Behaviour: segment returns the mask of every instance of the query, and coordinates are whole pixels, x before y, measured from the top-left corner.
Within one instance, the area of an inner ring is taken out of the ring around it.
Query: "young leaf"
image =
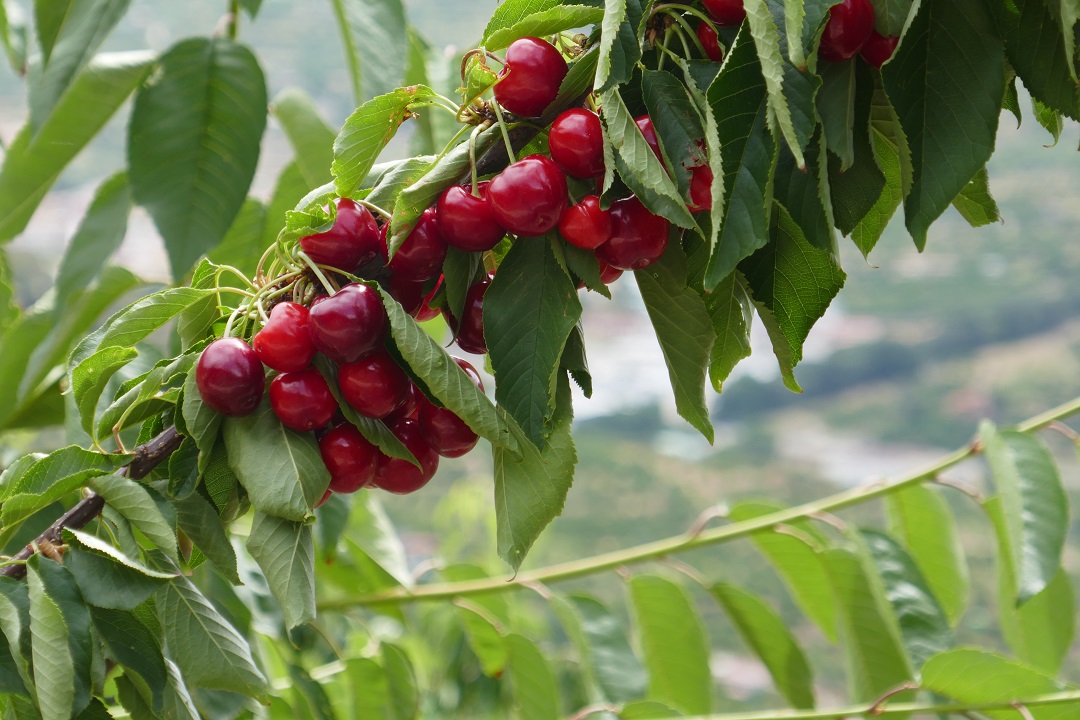
[[[534,14],[544,12],[561,4],[559,0],[505,0],[494,9],[483,34],[484,41],[497,32],[510,28]]]
[[[753,313],[753,305],[746,286],[746,281],[738,271],[734,271],[711,292],[705,295],[704,300],[716,337],[711,350],[709,364],[709,374],[713,388],[718,393],[722,392],[723,384],[737,364],[751,354],[750,335]]]
[[[402,82],[406,67],[406,25],[405,10],[401,0],[331,0],[342,36],[355,102],[359,105],[364,99],[394,91]]]
[[[314,553],[311,526],[256,512],[254,516],[250,533],[245,545],[264,572],[268,585],[281,606],[284,613],[287,628],[291,629],[315,619],[315,598]]]
[[[43,581],[34,567],[29,567],[27,579],[30,598],[30,628],[32,639],[34,675],[37,702],[41,712],[42,720],[67,720],[72,717],[75,698],[75,670],[72,656],[67,640],[69,630],[65,624],[63,615],[56,603],[48,594]]]
[[[482,44],[487,50],[494,51],[507,47],[516,39],[527,36],[544,37],[565,31],[589,26],[602,21],[605,13],[603,8],[584,5],[565,4],[532,13],[510,26],[500,28],[483,38]]]
[[[64,535],[68,550],[64,556],[64,565],[75,579],[81,594],[88,604],[101,608],[120,610],[132,610],[146,600],[165,582],[175,577],[176,573],[166,573],[151,569],[95,536],[76,530],[65,528]]]
[[[143,623],[135,613],[91,607],[90,612],[94,627],[109,653],[126,671],[138,673],[152,694],[154,707],[161,709],[165,689],[168,681],[165,663],[159,643],[153,632]]]
[[[558,720],[561,716],[559,704],[560,693],[553,670],[545,657],[531,640],[519,634],[511,633],[505,639],[508,650],[508,674],[510,678],[512,698],[520,720]]]
[[[953,206],[972,227],[979,227],[1001,221],[1001,216],[996,202],[990,193],[988,173],[984,166],[965,187],[953,202]]]
[[[310,97],[299,88],[289,88],[278,94],[271,103],[271,111],[281,124],[295,153],[297,165],[308,188],[324,184],[332,179],[330,168],[333,161],[333,146],[335,134],[322,118]]]
[[[643,665],[635,654],[619,618],[597,599],[586,595],[572,595],[567,597],[555,596],[550,601],[552,609],[559,618],[571,639],[577,647],[582,669],[591,682],[595,682],[601,700],[614,703],[625,702],[645,696],[648,685],[648,676]]]
[[[166,519],[151,493],[146,487],[139,483],[119,475],[111,475],[94,478],[89,485],[105,499],[107,503],[147,536],[160,549],[173,559],[178,558],[178,552],[175,528],[173,523]]]

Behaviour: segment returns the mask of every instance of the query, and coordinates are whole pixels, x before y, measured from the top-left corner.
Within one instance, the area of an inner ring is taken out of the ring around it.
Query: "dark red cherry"
[[[338,409],[338,404],[321,373],[316,368],[308,368],[300,371],[281,373],[270,382],[269,394],[271,405],[274,412],[285,427],[300,432],[310,431],[327,426]]]
[[[601,210],[599,197],[591,195],[585,197],[580,203],[571,206],[565,210],[559,222],[559,232],[569,243],[583,249],[594,250],[609,239],[611,231],[611,221],[609,211]]]
[[[453,357],[453,359],[478,388],[482,392],[485,390],[484,385],[479,373],[473,365],[468,361],[462,358],[457,357]]]
[[[598,256],[610,265],[621,270],[637,270],[648,266],[660,258],[667,246],[669,227],[667,219],[649,212],[636,197],[616,201],[611,207],[612,233],[609,241],[597,249]]]
[[[413,317],[419,322],[423,322],[431,320],[439,315],[439,309],[431,307],[431,302],[438,291],[443,281],[443,277],[441,276],[433,288],[423,299],[422,304],[418,312]]]
[[[239,338],[222,338],[210,343],[202,352],[196,366],[196,382],[200,395],[205,403],[220,414],[233,417],[240,417],[252,413],[260,404],[263,394],[265,382],[263,366],[252,348]]]
[[[281,372],[295,372],[308,367],[317,351],[311,340],[309,326],[309,311],[307,307],[294,302],[283,302],[274,306],[266,325],[253,337],[253,348],[260,361],[269,368]]]
[[[387,416],[402,404],[406,399],[411,380],[386,351],[377,351],[356,362],[342,364],[339,369],[338,383],[345,400],[360,414],[373,418],[382,418]]]
[[[329,491],[346,494],[354,492],[371,484],[374,480],[381,453],[377,447],[371,443],[351,424],[345,423],[330,430],[319,441],[320,454],[331,476]]]
[[[303,237],[299,242],[301,249],[317,264],[324,265],[350,272],[362,263],[376,257],[379,252],[380,238],[379,228],[369,209],[347,198],[340,198],[337,202],[337,216],[331,229],[325,232]]]
[[[421,431],[438,454],[444,457],[460,457],[469,452],[477,443],[478,437],[459,416],[447,409],[437,407],[420,394],[418,419]],[[464,359],[453,358],[479,388],[483,391],[483,384],[476,369]]]
[[[389,268],[397,275],[404,279],[421,282],[439,275],[447,252],[447,244],[439,232],[437,227],[435,207],[428,207],[420,216],[416,224],[389,262]]]
[[[605,285],[609,285],[619,278],[623,274],[623,270],[613,267],[603,260],[603,258],[597,257],[600,270],[600,279]]]
[[[408,461],[381,454],[373,483],[375,486],[396,494],[407,494],[420,489],[431,480],[438,468],[439,456],[424,436],[416,420],[404,419],[391,426],[391,430],[420,463],[420,469]]]
[[[545,40],[535,37],[526,37],[513,41],[506,51],[504,66],[498,75],[498,81],[494,88],[495,98],[503,108],[518,115],[529,117],[539,117],[557,96],[560,86],[568,71],[567,65],[560,52]]]
[[[712,210],[712,185],[714,176],[711,169],[707,164],[691,168],[690,191],[690,201],[687,208],[693,213]]]
[[[696,29],[696,33],[708,58],[716,62],[721,62],[724,55],[715,29],[706,22],[700,21]]]
[[[643,115],[635,118],[635,123],[641,132],[644,138],[658,159],[663,163],[663,158],[653,123],[649,115]]]
[[[551,158],[568,175],[578,178],[588,178],[602,175],[605,171],[603,152],[604,137],[599,115],[583,108],[573,108],[564,112],[552,123],[548,137]]]
[[[838,4],[832,6],[820,41],[819,57],[831,62],[840,62],[853,57],[859,52],[869,39],[874,26],[874,10],[869,0],[843,0]]]
[[[484,293],[485,294],[493,276],[490,274],[472,284],[467,292],[466,299],[460,324],[448,311],[444,309],[444,315],[451,330],[455,333],[458,346],[466,352],[479,355],[487,353],[487,347],[484,335],[482,313]]]
[[[544,234],[556,226],[568,201],[568,191],[565,177],[559,167],[548,157],[541,155],[530,155],[510,165],[491,181],[488,191],[488,201],[495,217],[504,228],[518,236],[535,236]]]
[[[384,284],[384,288],[403,308],[409,315],[415,317],[417,313],[421,311],[424,303],[425,294],[424,290],[425,282],[418,282],[404,279],[394,273]]]
[[[332,296],[326,296],[313,302],[310,311],[310,334],[315,347],[332,360],[339,363],[354,362],[380,346],[386,333],[387,318],[378,293],[366,285],[359,283],[352,283],[343,287]]]
[[[417,388],[415,384],[410,382],[404,401],[388,415],[383,419],[386,424],[389,425],[403,419],[416,419],[418,415],[420,401],[427,399],[423,397],[423,393]]]
[[[445,190],[438,199],[436,216],[439,230],[449,246],[465,251],[480,252],[494,248],[505,235],[505,230],[495,218],[486,198],[490,181],[479,182],[477,188],[478,196],[473,195],[469,186],[453,186]]]
[[[732,26],[741,24],[746,15],[742,0],[701,0],[703,4],[711,17],[715,20],[717,24],[724,26]]]
[[[868,65],[880,69],[883,64],[892,57],[899,42],[899,36],[883,36],[873,30],[860,52],[860,56]]]

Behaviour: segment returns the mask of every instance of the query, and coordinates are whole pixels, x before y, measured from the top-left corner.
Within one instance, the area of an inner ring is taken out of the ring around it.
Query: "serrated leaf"
[[[199,450],[199,471],[205,471],[212,450],[219,435],[223,417],[203,402],[197,386],[195,373],[189,373],[185,381],[182,408],[182,414],[189,437],[194,441]]]
[[[22,682],[22,688],[15,688],[19,693],[32,692],[34,685],[30,660],[32,653],[32,640],[30,630],[29,597],[26,583],[20,582],[11,578],[3,577],[0,581],[0,626],[7,641],[7,647]]]
[[[73,713],[79,714],[90,702],[93,688],[92,665],[94,661],[94,648],[88,609],[71,574],[59,564],[39,554],[28,560],[28,570],[33,569],[43,584],[48,597],[60,611],[63,620],[67,645],[73,665],[74,693]],[[33,614],[33,605],[31,601],[31,617]]]
[[[746,281],[738,271],[734,271],[711,292],[704,296],[705,306],[711,321],[716,338],[711,349],[708,368],[713,389],[718,393],[722,392],[724,382],[738,363],[751,355],[750,336],[753,314],[753,304],[746,287]]]
[[[436,158],[432,155],[425,155],[417,157],[410,158],[395,166],[381,177],[378,182],[365,197],[366,201],[384,209],[394,208],[402,191],[417,181],[433,168]]]
[[[1001,221],[1001,216],[996,202],[990,193],[988,173],[984,166],[965,187],[953,202],[953,206],[972,227],[979,227]]]
[[[635,654],[620,620],[614,613],[597,599],[586,595],[572,595],[567,597],[555,596],[548,601],[577,648],[583,673],[596,685],[600,700],[616,703],[630,701],[644,696],[647,692],[648,678],[644,666]]]
[[[805,167],[802,151],[802,145],[799,141],[791,108],[784,90],[786,62],[781,53],[781,36],[773,16],[765,0],[745,0],[744,4],[747,14],[747,20],[757,51],[766,85],[770,115],[775,121],[799,167]],[[808,94],[812,102],[813,92]]]
[[[75,671],[72,655],[67,641],[68,631],[64,618],[55,601],[49,597],[43,582],[36,569],[29,566],[27,578],[30,600],[30,628],[32,639],[35,693],[42,720],[69,720],[74,713],[73,708],[75,700]]]
[[[514,26],[531,15],[546,11],[560,4],[560,0],[505,0],[494,9],[483,34],[484,40],[498,32]]]
[[[160,360],[149,372],[121,386],[115,400],[99,415],[93,438],[103,438],[137,424],[159,412],[166,406],[175,404],[179,394],[182,381],[193,368],[199,356],[192,353],[173,359]]]
[[[644,70],[642,74],[641,89],[643,99],[653,124],[662,153],[665,158],[665,166],[673,175],[682,197],[689,197],[690,168],[707,162],[704,150],[697,143],[704,143],[705,131],[688,89],[683,82],[667,71]]]
[[[528,15],[508,27],[501,27],[483,38],[482,45],[488,50],[497,50],[507,47],[515,40],[527,36],[544,37],[572,29],[586,27],[602,21],[605,13],[603,8],[571,4],[561,4]]]
[[[252,524],[251,530],[245,545],[252,556],[263,570],[270,589],[281,606],[284,614],[287,628],[291,629],[315,619],[315,597],[314,552],[311,526],[256,512]]]
[[[1043,104],[1032,97],[1032,104],[1033,114],[1037,122],[1050,134],[1054,141],[1051,147],[1056,146],[1064,129],[1064,119],[1062,114]]]
[[[216,509],[196,491],[185,498],[173,501],[177,514],[177,525],[224,577],[234,584],[240,584],[240,579],[237,573],[237,562],[235,552]]]
[[[171,558],[178,558],[178,552],[175,529],[164,515],[147,488],[139,483],[119,475],[111,475],[94,478],[89,485],[105,499],[107,503],[127,519]]]
[[[876,245],[902,201],[904,192],[911,186],[911,160],[906,138],[883,92],[877,90],[871,109],[872,124],[871,131],[871,141],[876,163],[885,179],[885,185],[878,199],[850,233],[853,240],[866,259]],[[836,192],[844,191],[844,182],[835,185]],[[841,210],[836,210],[837,218],[845,217]]]
[[[465,637],[469,647],[478,660],[481,670],[487,677],[498,678],[504,675],[510,651],[501,633],[506,631],[504,626],[481,606],[471,601],[462,601],[457,603],[457,615],[464,630]],[[487,577],[484,573],[480,577]]]
[[[152,694],[154,706],[161,709],[164,690],[167,684],[167,672],[161,649],[153,632],[132,612],[91,607],[90,612],[93,624],[111,656],[127,671],[136,673],[141,677]]]
[[[405,75],[407,50],[405,9],[401,0],[331,0],[341,33],[355,101],[359,104],[365,99],[391,92],[400,85]]]
[[[913,0],[871,0],[875,13],[875,31],[884,36],[900,36],[904,28],[907,18],[914,3]]]
[[[820,69],[822,85],[816,99],[827,148],[841,160],[841,169],[846,170],[853,164],[855,155],[854,142],[856,79],[856,70],[859,60],[852,59],[841,63],[822,63]]]
[[[89,605],[116,610],[132,610],[146,600],[165,582],[175,577],[176,573],[166,573],[151,569],[97,537],[75,530],[64,528],[65,541],[69,547],[64,556],[64,565],[78,584],[80,592]]]
[[[303,91],[297,88],[288,88],[277,95],[272,102],[271,111],[282,126],[294,151],[297,165],[308,187],[314,187],[332,180],[330,169],[333,159],[334,132],[321,117],[311,98]]]
[[[505,639],[508,651],[508,669],[514,706],[517,710],[516,716],[524,720],[558,720],[561,716],[559,704],[560,693],[553,670],[545,657],[531,640],[519,634],[511,633]]]
[[[993,14],[997,16],[998,26],[1004,34],[1005,50],[1010,65],[1033,97],[1048,107],[1073,119],[1080,119],[1080,111],[1075,62],[1072,52],[1074,27],[1062,25],[1064,3],[1059,4],[1045,1],[1009,3],[1000,0],[991,4]]]
[[[885,175],[875,160],[872,132],[869,122],[875,91],[875,83],[871,70],[863,64],[856,62],[854,72],[855,89],[853,101],[852,156],[850,166],[844,169],[840,160],[831,153],[828,158],[828,183],[831,195],[831,206],[836,226],[843,234],[851,234],[865,218],[876,210],[884,194],[888,192]],[[900,199],[898,195],[888,215],[899,206]],[[887,222],[888,216],[879,221]],[[899,187],[899,177],[895,183]]]
[[[593,390],[592,379],[587,360],[583,330],[580,322],[569,335],[560,363],[560,369],[567,372],[581,390],[583,395],[587,398],[591,398]]]

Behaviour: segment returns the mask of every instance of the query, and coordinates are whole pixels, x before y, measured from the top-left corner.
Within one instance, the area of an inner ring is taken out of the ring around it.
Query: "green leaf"
[[[970,587],[968,568],[959,539],[956,521],[946,501],[936,489],[925,485],[915,485],[890,494],[885,500],[890,534],[901,541],[954,627],[963,615],[967,606]],[[934,528],[933,532],[927,532],[926,528]]]
[[[7,647],[24,686],[15,690],[21,693],[33,688],[34,684],[31,667],[29,661],[32,655],[32,639],[30,629],[30,607],[27,584],[5,577],[0,579],[0,626],[7,641]]]
[[[401,192],[415,183],[431,170],[435,162],[435,156],[425,155],[405,160],[383,175],[367,195],[365,199],[376,206],[386,209],[395,207]]]
[[[514,40],[527,36],[544,37],[565,31],[589,26],[601,22],[605,14],[603,8],[583,5],[563,4],[530,14],[510,26],[499,28],[490,34],[486,34],[481,44],[489,51],[498,50],[509,46]]]
[[[67,641],[69,631],[59,607],[49,595],[36,567],[29,565],[27,576],[30,601],[30,627],[32,639],[34,675],[37,702],[41,712],[42,720],[67,720],[73,716],[75,699],[75,669],[72,654]]]
[[[614,703],[626,702],[645,696],[648,685],[648,677],[644,667],[634,652],[620,620],[612,611],[595,598],[585,595],[572,595],[565,598],[556,595],[549,601],[552,609],[559,618],[578,651],[582,670],[590,680],[596,684],[601,700]]]
[[[813,682],[811,669],[804,653],[780,616],[766,603],[755,595],[728,584],[720,583],[710,586],[709,591],[723,607],[742,639],[762,661],[768,669],[778,689],[794,708],[814,708]]]
[[[508,661],[509,653],[507,645],[502,636],[505,626],[493,614],[486,612],[484,607],[478,602],[458,600],[457,614],[463,627],[466,639],[470,648],[476,656],[482,672],[488,677],[497,678],[503,676]],[[485,573],[479,573],[479,577],[486,577]]]
[[[561,4],[559,0],[504,0],[494,9],[482,36],[485,40],[495,33],[512,27],[534,14],[544,12]]]
[[[173,559],[178,558],[178,552],[175,529],[166,518],[148,489],[139,483],[119,475],[111,475],[94,478],[89,485],[112,507],[127,519],[142,532],[160,549]]]
[[[76,78],[47,120],[34,135],[29,125],[23,127],[7,148],[0,174],[0,242],[12,239],[24,229],[44,196],[67,165],[98,132],[136,87],[140,85],[151,71],[154,55],[148,51],[100,54]]]
[[[1007,532],[1009,555],[1016,572],[1017,595],[1016,604],[1021,606],[1043,590],[1059,571],[1069,522],[1068,499],[1052,455],[1043,442],[1030,434],[1013,431],[999,431],[990,422],[984,422],[980,429],[980,435],[992,473],[994,485],[1000,498]]]
[[[835,236],[827,168],[828,162],[822,134],[819,129],[810,139],[805,148],[807,166],[803,169],[796,169],[794,159],[785,147],[780,150],[775,178],[775,202],[787,211],[810,245],[829,254],[835,264],[839,264],[839,255]]]
[[[919,250],[924,249],[928,229],[984,165],[992,153],[1005,86],[1004,51],[985,3],[980,0],[924,0],[895,56],[882,70],[884,85],[910,143],[914,172],[912,190],[905,200],[905,222]]]
[[[665,158],[664,164],[673,175],[682,197],[689,197],[690,168],[707,162],[703,148],[699,148],[698,142],[704,143],[705,131],[697,109],[686,85],[668,71],[645,70],[642,74],[642,96],[656,132],[661,151]]]
[[[156,609],[169,654],[182,671],[184,680],[191,686],[233,691],[259,698],[263,697],[266,691],[266,680],[255,664],[248,643],[214,608],[192,583],[184,577],[164,585],[156,594]]]
[[[1032,105],[1034,117],[1039,124],[1050,133],[1054,141],[1052,146],[1056,146],[1064,129],[1064,120],[1062,114],[1048,107],[1032,97]]]
[[[911,183],[911,157],[906,138],[893,109],[879,87],[875,92],[871,107],[871,140],[875,161],[884,178],[885,184],[878,199],[851,231],[851,237],[865,258],[873,250],[900,204]],[[846,222],[848,214],[834,202],[834,209],[839,222]],[[842,180],[831,185],[837,194],[850,190]]]
[[[117,392],[117,397],[99,416],[93,438],[103,438],[139,423],[159,412],[166,406],[174,404],[178,398],[181,385],[198,360],[198,354],[192,353],[173,359],[162,359],[150,371],[122,385]]]
[[[132,610],[146,600],[165,582],[175,577],[176,573],[166,573],[151,569],[104,541],[80,531],[64,528],[64,538],[69,550],[64,554],[64,565],[77,582],[81,594],[88,604],[98,607],[119,610]]]
[[[293,210],[308,192],[309,187],[297,161],[293,160],[283,168],[276,182],[273,193],[266,207],[266,220],[261,241],[257,243],[260,252],[276,240],[285,223],[286,213]],[[249,264],[230,262],[220,256],[229,239],[228,236],[210,256],[216,262],[227,263],[241,268],[253,266]]]
[[[566,371],[578,386],[586,398],[592,398],[592,379],[587,360],[583,330],[580,322],[569,335],[560,363],[560,369]]]
[[[979,227],[1001,221],[1001,216],[996,202],[990,193],[988,173],[984,166],[965,187],[953,202],[954,207],[972,227]]]
[[[248,48],[223,38],[195,38],[177,43],[161,59],[161,72],[150,86],[137,93],[128,133],[128,156],[133,197],[149,212],[166,243],[173,279],[183,278],[200,257],[221,242],[243,204],[255,173],[267,112],[266,84],[257,60]]]
[[[277,95],[271,105],[272,114],[281,124],[294,151],[298,167],[308,187],[316,187],[332,180],[330,169],[333,159],[334,132],[321,117],[313,101],[304,91],[297,88],[288,88]]]
[[[831,194],[831,204],[836,226],[845,234],[851,234],[867,216],[874,212],[887,189],[886,178],[875,157],[870,119],[876,86],[872,71],[864,63],[854,63],[854,92],[852,112],[852,154],[850,166],[844,169],[840,160],[831,154],[828,159],[828,183]],[[900,202],[899,195],[889,209],[889,215],[880,221],[886,222]],[[900,182],[897,176],[896,185]]]
[[[27,28],[24,16],[20,7],[6,2],[0,2],[0,43],[3,47],[11,67],[15,72],[21,74],[26,72]]]
[[[746,281],[738,271],[734,271],[711,292],[704,296],[705,305],[713,326],[716,338],[711,350],[709,362],[709,374],[713,388],[718,393],[722,392],[724,382],[737,364],[751,355],[750,335],[753,313],[753,305],[746,286]]]
[[[1008,2],[998,0],[990,5],[1004,36],[1006,54],[1010,65],[1033,97],[1046,106],[1073,119],[1080,119],[1078,103],[1077,78],[1073,55],[1074,26],[1062,27],[1064,3],[1040,2]]]
[[[159,643],[153,632],[132,612],[91,607],[90,612],[94,628],[102,639],[110,655],[127,671],[137,673],[152,693],[154,706],[158,708],[162,706],[164,691],[168,681],[165,663]]]
[[[303,521],[328,487],[330,478],[313,437],[286,429],[277,418],[266,399],[253,414],[240,418],[225,418],[223,435],[228,454],[229,465],[247,492],[255,509],[266,514],[293,521]]]
[[[853,59],[845,62],[837,63],[826,62],[821,64],[820,73],[823,83],[816,100],[827,148],[841,160],[841,170],[847,170],[855,160],[854,137],[856,81],[856,71],[859,61]]]
[[[28,568],[32,567],[37,573],[48,596],[59,609],[67,630],[67,642],[74,669],[74,711],[77,715],[89,704],[93,688],[92,666],[95,662],[95,647],[91,632],[91,619],[85,602],[74,579],[68,571],[58,563],[39,554],[28,561]]]
[[[913,4],[913,0],[871,0],[875,13],[875,28],[878,33],[885,36],[900,36]]]
[[[212,451],[220,432],[223,417],[203,402],[197,386],[195,373],[189,373],[185,381],[181,410],[183,419],[188,435],[195,443],[199,450],[199,471],[205,471]]]
[[[635,277],[666,362],[678,412],[711,443],[714,439],[714,432],[705,398],[706,371],[716,336],[705,302],[697,292],[687,286],[686,258],[677,237],[670,242],[661,259],[647,268],[635,272]]]
[[[237,562],[235,552],[216,510],[201,494],[195,492],[182,499],[172,501],[177,513],[177,525],[224,577],[234,584],[240,584],[240,579],[237,573]]]
[[[516,716],[522,720],[557,720],[562,716],[559,705],[560,694],[555,675],[547,660],[534,643],[522,635],[511,633],[505,639],[508,651],[508,669],[514,706],[517,710]]]
[[[355,102],[360,104],[364,99],[392,92],[400,85],[405,76],[407,51],[405,10],[401,0],[331,0],[342,38]]]
[[[399,584],[406,587],[411,586],[414,582],[403,543],[377,497],[370,491],[354,497],[346,535],[348,542],[360,550]]]
[[[675,717],[684,717],[682,713],[665,704],[649,700],[628,703],[619,711],[618,716],[621,720],[669,720]]]
[[[381,657],[387,676],[388,686],[393,703],[392,710],[396,720],[414,720],[418,713],[421,696],[418,691],[416,674],[409,657],[403,649],[384,641],[381,645]]]
[[[689,595],[683,587],[662,577],[642,574],[633,576],[627,581],[640,644],[649,674],[649,697],[688,713],[705,715],[712,710],[712,678],[709,668],[709,648],[706,630]]]
[[[245,545],[264,572],[268,585],[284,611],[287,629],[291,629],[315,619],[315,598],[314,553],[311,526],[256,512],[254,516],[250,533]]]

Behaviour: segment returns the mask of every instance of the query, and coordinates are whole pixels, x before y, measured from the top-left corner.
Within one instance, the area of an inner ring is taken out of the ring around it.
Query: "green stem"
[[[507,125],[504,119],[500,108],[498,102],[494,102],[490,105],[493,108],[498,119],[499,127],[506,146],[508,160],[512,165],[516,155],[507,129]]]
[[[819,500],[752,519],[698,532],[684,534],[579,560],[562,563],[518,574],[512,577],[498,577],[472,581],[435,583],[412,588],[397,588],[349,599],[327,600],[319,603],[319,611],[337,611],[372,605],[393,605],[507,591],[529,583],[554,583],[594,574],[626,565],[655,560],[672,554],[730,541],[783,524],[805,519],[820,513],[832,512],[891,494],[900,490],[932,480],[941,473],[983,452],[981,442],[976,441],[945,456],[929,467],[890,482],[884,481],[850,489]],[[1021,432],[1033,432],[1080,411],[1080,397],[1018,424],[1016,429]]]
[[[230,13],[228,28],[228,38],[233,41],[237,40],[240,12],[240,5],[239,0],[231,0],[229,13]]]

